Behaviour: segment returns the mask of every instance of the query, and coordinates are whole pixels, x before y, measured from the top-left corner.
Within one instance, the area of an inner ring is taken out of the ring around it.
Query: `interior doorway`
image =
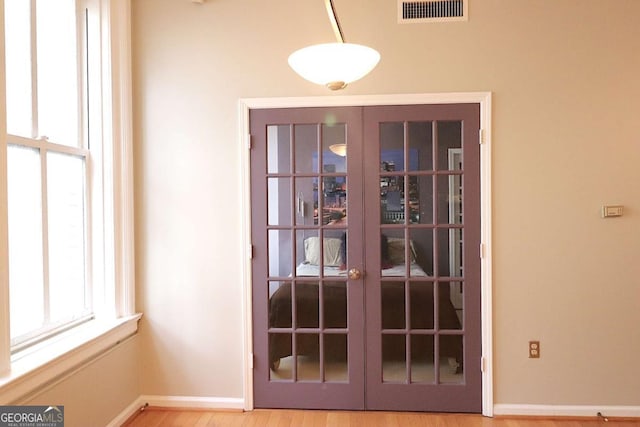
[[[252,232],[255,248],[253,263],[254,374],[255,406],[422,410],[478,412],[481,408],[480,339],[480,263],[477,249],[480,241],[480,192],[478,135],[480,118],[478,104],[429,106],[262,110],[252,113]],[[463,167],[450,158],[456,151],[463,151]],[[456,308],[451,296],[463,294]],[[338,147],[347,148],[344,156],[336,153]]]

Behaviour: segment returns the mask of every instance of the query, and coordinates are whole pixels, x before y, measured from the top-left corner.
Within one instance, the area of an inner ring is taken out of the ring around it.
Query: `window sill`
[[[126,338],[136,333],[138,328],[138,321],[143,314],[129,316],[109,321],[94,320],[49,340],[35,348],[27,349],[13,356],[10,370],[0,376],[0,405],[15,403],[22,398],[70,370],[108,350]]]

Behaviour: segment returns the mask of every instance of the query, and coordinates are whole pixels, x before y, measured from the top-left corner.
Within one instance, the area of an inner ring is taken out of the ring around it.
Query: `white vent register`
[[[436,0],[414,1],[398,0],[398,23],[428,23],[437,22],[468,21],[468,4],[469,0]]]

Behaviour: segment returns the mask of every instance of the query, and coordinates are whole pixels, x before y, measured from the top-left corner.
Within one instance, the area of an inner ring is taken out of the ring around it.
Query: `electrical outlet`
[[[529,341],[529,358],[540,358],[540,342],[538,341]]]

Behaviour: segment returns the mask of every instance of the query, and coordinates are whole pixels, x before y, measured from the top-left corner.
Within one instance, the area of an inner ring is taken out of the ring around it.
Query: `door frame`
[[[478,103],[480,107],[480,129],[479,142],[480,146],[481,232],[481,276],[482,392],[482,415],[493,417],[493,331],[492,314],[492,238],[491,169],[491,128],[492,96],[491,92],[465,92],[463,93],[435,93],[411,94],[297,97],[265,98],[244,98],[239,100],[238,109],[239,142],[238,146],[241,166],[238,192],[241,196],[239,208],[242,215],[241,245],[242,251],[242,274],[243,346],[243,406],[245,410],[253,410],[253,389],[252,304],[252,279],[251,262],[252,244],[251,233],[250,150],[251,144],[249,113],[251,109],[326,107],[392,105],[439,104]]]

